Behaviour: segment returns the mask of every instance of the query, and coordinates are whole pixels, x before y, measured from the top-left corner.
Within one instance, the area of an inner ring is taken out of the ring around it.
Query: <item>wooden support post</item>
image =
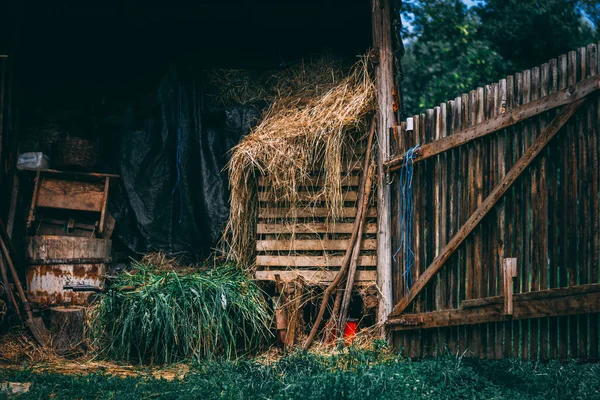
[[[517,258],[505,258],[504,261],[504,271],[503,269],[504,277],[504,315],[513,315],[513,282],[517,275]]]
[[[391,317],[401,314],[425,287],[464,240],[479,224],[492,208],[502,197],[522,173],[568,120],[583,103],[586,99],[582,99],[565,107],[540,134],[537,138],[507,174],[469,218],[456,234],[448,243],[415,283],[408,298],[403,298],[392,310]]]
[[[373,46],[378,50],[379,62],[375,67],[378,110],[377,117],[377,208],[378,224],[377,241],[377,281],[381,294],[378,311],[378,322],[382,325],[386,321],[392,306],[392,277],[391,260],[392,256],[391,241],[391,212],[390,205],[391,195],[386,173],[383,166],[390,156],[390,130],[395,124],[395,117],[393,109],[394,100],[393,95],[394,84],[393,65],[393,56],[391,32],[391,8],[389,0],[372,0],[372,22]],[[381,335],[385,335],[384,329]]]

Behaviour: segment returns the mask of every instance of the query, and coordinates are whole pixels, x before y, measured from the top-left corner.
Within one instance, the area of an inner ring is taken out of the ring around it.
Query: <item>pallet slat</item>
[[[256,248],[257,251],[289,251],[298,250],[321,251],[328,250],[345,251],[349,245],[349,240],[307,240],[298,239],[294,240],[258,240]],[[366,239],[361,241],[361,250],[376,250],[376,240],[372,239]]]
[[[282,281],[291,281],[300,276],[304,278],[305,281],[316,283],[328,283],[334,280],[338,272],[336,271],[314,270],[262,270],[255,272],[255,279],[260,280],[268,280],[272,281],[276,280],[276,275],[278,275]],[[368,283],[369,284],[375,282],[376,278],[376,271],[368,271],[360,270],[356,272],[355,281],[360,284]]]
[[[286,224],[275,224],[261,223],[257,224],[257,234],[311,234],[316,233],[345,234],[351,234],[353,227],[353,223],[343,223],[333,223],[329,224],[325,223]],[[369,234],[376,234],[377,230],[377,225],[374,223],[367,223],[362,233]]]
[[[308,208],[292,210],[288,208],[270,208],[262,207],[259,208],[258,217],[263,219],[274,218],[289,218],[294,217],[298,218],[329,217],[331,212],[326,208]],[[353,207],[343,207],[338,218],[352,218],[356,217],[357,209]],[[367,217],[377,217],[377,210],[374,208],[368,208]]]
[[[256,259],[256,266],[275,266],[298,267],[340,267],[344,258],[343,256],[307,256],[303,255],[293,256],[280,256],[258,255]],[[376,256],[359,256],[358,261],[358,266],[376,266]]]

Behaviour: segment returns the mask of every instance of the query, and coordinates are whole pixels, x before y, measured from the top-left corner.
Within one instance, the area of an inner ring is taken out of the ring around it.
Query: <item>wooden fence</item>
[[[404,233],[400,206],[405,197],[399,192],[398,169],[404,168],[402,153],[420,144],[413,167],[413,229],[411,233],[414,265],[409,273],[415,283],[407,290],[406,261],[399,252],[393,265],[395,307],[388,321],[396,347],[411,357],[432,356],[446,351],[486,358],[517,357],[527,359],[573,358],[597,361],[600,301],[599,270],[599,134],[600,110],[599,103],[598,46],[592,44],[531,69],[470,92],[414,117],[414,129],[408,132],[404,122],[392,137],[396,157],[386,164],[392,177],[393,249],[400,248]],[[503,260],[516,258],[516,278],[511,278],[511,262]]]

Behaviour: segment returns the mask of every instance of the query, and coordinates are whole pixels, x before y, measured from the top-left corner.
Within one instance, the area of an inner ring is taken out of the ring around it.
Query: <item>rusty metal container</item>
[[[76,292],[63,290],[63,285],[81,285],[102,286],[107,267],[111,260],[111,240],[103,239],[61,236],[32,236],[27,239],[27,258],[28,264],[27,277],[28,299],[34,306],[42,308],[61,305],[86,305],[88,297],[92,292]]]

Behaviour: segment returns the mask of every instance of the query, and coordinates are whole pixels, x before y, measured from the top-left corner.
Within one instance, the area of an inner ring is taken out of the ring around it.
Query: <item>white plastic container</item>
[[[49,168],[49,158],[41,152],[27,152],[19,155],[17,162],[17,170],[30,169],[45,169]]]

